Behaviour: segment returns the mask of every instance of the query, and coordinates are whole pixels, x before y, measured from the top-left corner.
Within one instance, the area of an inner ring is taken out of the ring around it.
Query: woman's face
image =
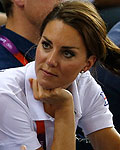
[[[67,87],[74,81],[77,76],[85,67],[89,66],[89,62],[86,57],[86,49],[83,41],[82,38],[78,32],[72,27],[66,24],[59,20],[54,20],[50,22],[49,22],[46,27],[43,33],[37,48],[36,57],[36,64],[35,66],[37,78],[39,83],[43,88],[48,89],[53,89],[59,87]]]

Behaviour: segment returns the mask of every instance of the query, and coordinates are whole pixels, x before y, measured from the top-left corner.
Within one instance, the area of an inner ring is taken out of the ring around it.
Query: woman
[[[1,116],[0,119],[0,149],[15,150],[20,149],[21,145],[26,145],[21,147],[29,150],[33,149],[42,150],[41,144],[38,143],[36,131],[37,129],[36,120],[44,120],[45,125],[46,145],[46,149],[59,150],[75,150],[75,126],[79,125],[90,140],[95,150],[120,150],[120,136],[114,128],[112,119],[112,115],[109,110],[106,98],[100,87],[93,78],[88,70],[98,61],[115,73],[120,75],[120,71],[118,67],[119,63],[119,57],[117,58],[120,52],[120,49],[112,43],[106,35],[106,29],[103,21],[94,8],[93,5],[88,2],[74,1],[67,1],[55,7],[51,13],[47,16],[42,25],[40,32],[41,38],[37,48],[36,57],[35,61],[29,64],[24,67],[11,69],[1,72],[0,77],[1,82],[0,87],[0,104],[1,102],[0,111]],[[114,63],[110,61],[113,58]],[[74,113],[75,115],[75,122],[74,119]]]

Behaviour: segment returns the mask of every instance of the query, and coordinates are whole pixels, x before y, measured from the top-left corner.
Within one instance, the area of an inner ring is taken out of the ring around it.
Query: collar
[[[36,79],[35,68],[35,62],[34,62],[27,64],[27,67],[25,75],[25,82],[26,96],[29,109],[31,114],[32,120],[55,120],[46,113],[45,112],[43,107],[43,103],[39,101],[35,100],[33,95],[32,90],[29,83],[29,78],[33,78]],[[80,100],[77,86],[76,79],[71,85],[68,90],[72,93],[74,101],[74,108],[76,117],[80,118],[82,113],[81,112]]]
[[[82,113],[80,101],[80,97],[78,89],[77,82],[78,81],[74,80],[70,87],[68,89],[72,94],[73,95],[74,105],[74,110],[76,117],[80,118],[82,115]]]
[[[32,61],[35,57],[35,55],[36,45],[20,35],[14,32],[13,31],[6,28],[4,24],[3,26],[1,26],[0,30],[0,34],[6,37],[12,42],[13,42],[17,49],[26,57],[28,61]]]

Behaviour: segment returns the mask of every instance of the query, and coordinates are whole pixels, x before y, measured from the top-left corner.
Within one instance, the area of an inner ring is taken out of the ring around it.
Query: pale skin
[[[74,140],[74,123],[69,117],[69,113],[73,114],[72,98],[70,93],[65,90],[75,79],[77,77],[78,73],[82,71],[86,71],[91,68],[95,61],[97,57],[93,56],[86,58],[86,49],[83,41],[80,35],[75,29],[59,20],[55,20],[48,23],[45,29],[38,45],[36,56],[36,63],[35,68],[37,79],[31,79],[30,82],[32,84],[32,88],[34,96],[37,100],[44,98],[44,107],[46,112],[52,116],[54,116],[56,120],[55,127],[54,139],[53,141],[52,150],[60,150],[65,149],[74,150],[75,145]],[[88,135],[88,139],[89,138],[95,150],[120,150],[120,136],[114,128],[107,128],[95,132]],[[70,133],[68,125],[64,124],[64,126],[59,122],[61,117],[63,123],[65,118],[62,112],[67,111],[66,115],[68,115],[68,121],[70,121],[72,130],[70,134],[70,141],[67,142],[68,138],[63,139],[61,134],[57,128],[65,129],[66,135]],[[66,144],[61,144],[65,140]],[[49,101],[52,97],[53,101]],[[73,143],[70,142],[73,138]],[[60,145],[60,147],[57,147],[57,144]],[[67,109],[69,105],[70,110]],[[71,143],[70,148],[68,145]],[[65,98],[67,94],[68,98]],[[74,117],[72,114],[72,120]],[[37,149],[42,150],[42,148]]]

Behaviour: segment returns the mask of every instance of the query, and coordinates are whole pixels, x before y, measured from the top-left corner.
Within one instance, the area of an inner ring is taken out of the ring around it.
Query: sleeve
[[[82,117],[79,121],[78,125],[82,128],[85,134],[86,135],[87,135],[98,130],[110,127],[113,127],[113,124],[112,113],[110,112],[108,102],[105,95],[104,94],[100,86],[92,79],[87,83],[83,86],[86,87],[85,90],[82,90],[83,93],[82,94],[84,95],[82,105]]]
[[[34,130],[33,123],[30,116],[28,109],[28,107],[13,94],[8,91],[6,92],[8,93],[2,93],[4,92],[0,91],[0,130],[0,150],[20,150],[21,146],[24,145],[27,147],[27,150],[33,150],[37,149],[41,146],[38,141],[36,132]]]

